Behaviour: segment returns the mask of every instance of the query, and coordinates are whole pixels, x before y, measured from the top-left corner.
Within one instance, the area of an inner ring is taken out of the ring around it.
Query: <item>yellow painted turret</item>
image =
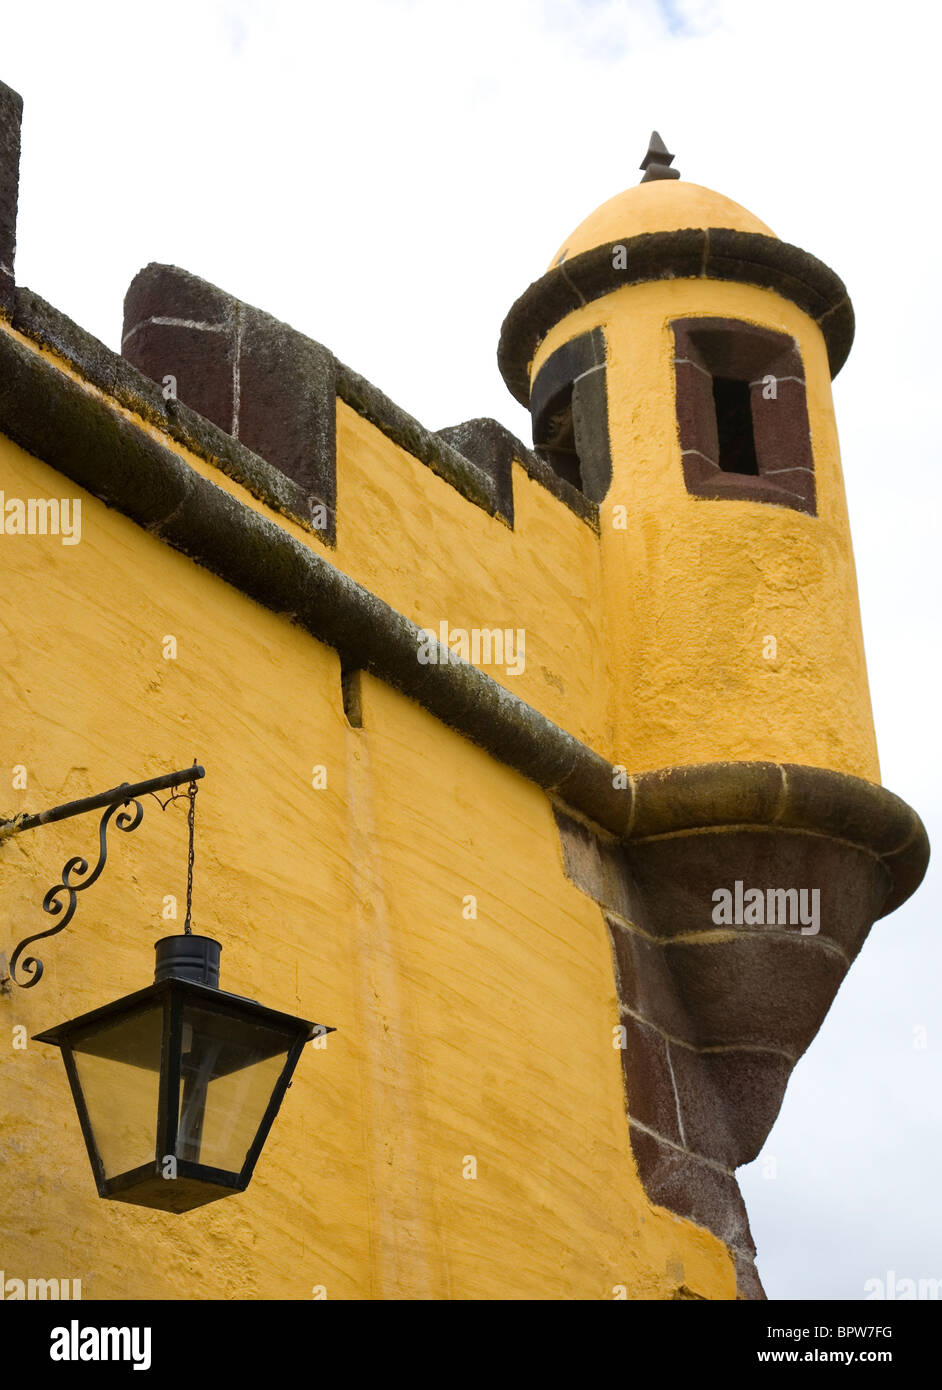
[[[815,258],[778,240],[758,218],[717,192],[662,175],[613,197],[589,216],[562,245],[549,270],[515,305],[505,324],[500,361],[511,389],[532,408],[536,444],[567,478],[582,486],[600,505],[614,759],[635,770],[726,760],[769,759],[804,763],[879,780],[853,562],[830,381],[849,349],[853,319],[844,286]]]

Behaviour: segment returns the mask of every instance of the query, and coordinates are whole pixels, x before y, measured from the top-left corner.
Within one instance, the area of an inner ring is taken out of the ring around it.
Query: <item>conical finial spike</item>
[[[644,161],[640,167],[645,168],[648,162],[656,155],[663,155],[667,157],[662,162],[669,164],[673,160],[674,156],[668,150],[658,132],[654,130],[651,135],[647,154]]]
[[[651,135],[647,152],[639,167],[645,171],[641,182],[651,181],[659,179],[676,179],[680,177],[679,171],[669,167],[675,156],[669,152],[658,132],[654,130]]]

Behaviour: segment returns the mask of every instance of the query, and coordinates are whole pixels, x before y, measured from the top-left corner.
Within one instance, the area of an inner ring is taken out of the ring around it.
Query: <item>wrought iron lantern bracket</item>
[[[42,903],[43,911],[55,917],[65,913],[54,926],[24,938],[13,951],[9,967],[11,977],[21,988],[31,988],[39,982],[43,973],[43,962],[36,957],[23,954],[34,942],[58,934],[68,926],[75,913],[79,893],[92,886],[103,872],[107,859],[107,832],[112,820],[116,828],[125,833],[133,832],[141,823],[144,810],[141,800],[144,796],[190,784],[191,866],[192,862],[192,807],[196,781],[206,776],[204,768],[194,762],[192,767],[134,784],[126,783],[94,796],[70,802],[33,815],[21,815],[0,823],[0,841],[27,830],[97,810],[102,810],[99,826],[99,852],[97,861],[90,871],[88,861],[81,855],[71,857],[63,867],[60,880],[47,890]],[[25,978],[17,979],[18,967]],[[189,910],[186,924],[189,931]]]

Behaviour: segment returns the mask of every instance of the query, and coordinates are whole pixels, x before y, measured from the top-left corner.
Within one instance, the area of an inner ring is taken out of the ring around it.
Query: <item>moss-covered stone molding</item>
[[[712,227],[644,233],[590,249],[562,262],[534,282],[516,301],[504,320],[498,352],[499,367],[509,390],[523,406],[530,405],[530,366],[539,345],[551,329],[571,312],[624,286],[669,278],[699,278],[742,282],[775,291],[801,308],[819,325],[826,342],[832,377],[841,369],[851,348],[854,331],[853,308],[842,280],[821,261],[798,247],[759,233]]]

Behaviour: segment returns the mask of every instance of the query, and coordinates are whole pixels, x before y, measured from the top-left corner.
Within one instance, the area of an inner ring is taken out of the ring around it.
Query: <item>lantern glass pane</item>
[[[94,1025],[81,1033],[72,1034],[69,1040],[96,1147],[108,1178],[155,1160],[164,1007],[159,1003]]]
[[[184,1009],[181,1048],[181,1077],[176,1157],[232,1172],[240,1172],[266,1112],[296,1033],[264,1022],[250,1020],[227,1009],[188,1002]]]

